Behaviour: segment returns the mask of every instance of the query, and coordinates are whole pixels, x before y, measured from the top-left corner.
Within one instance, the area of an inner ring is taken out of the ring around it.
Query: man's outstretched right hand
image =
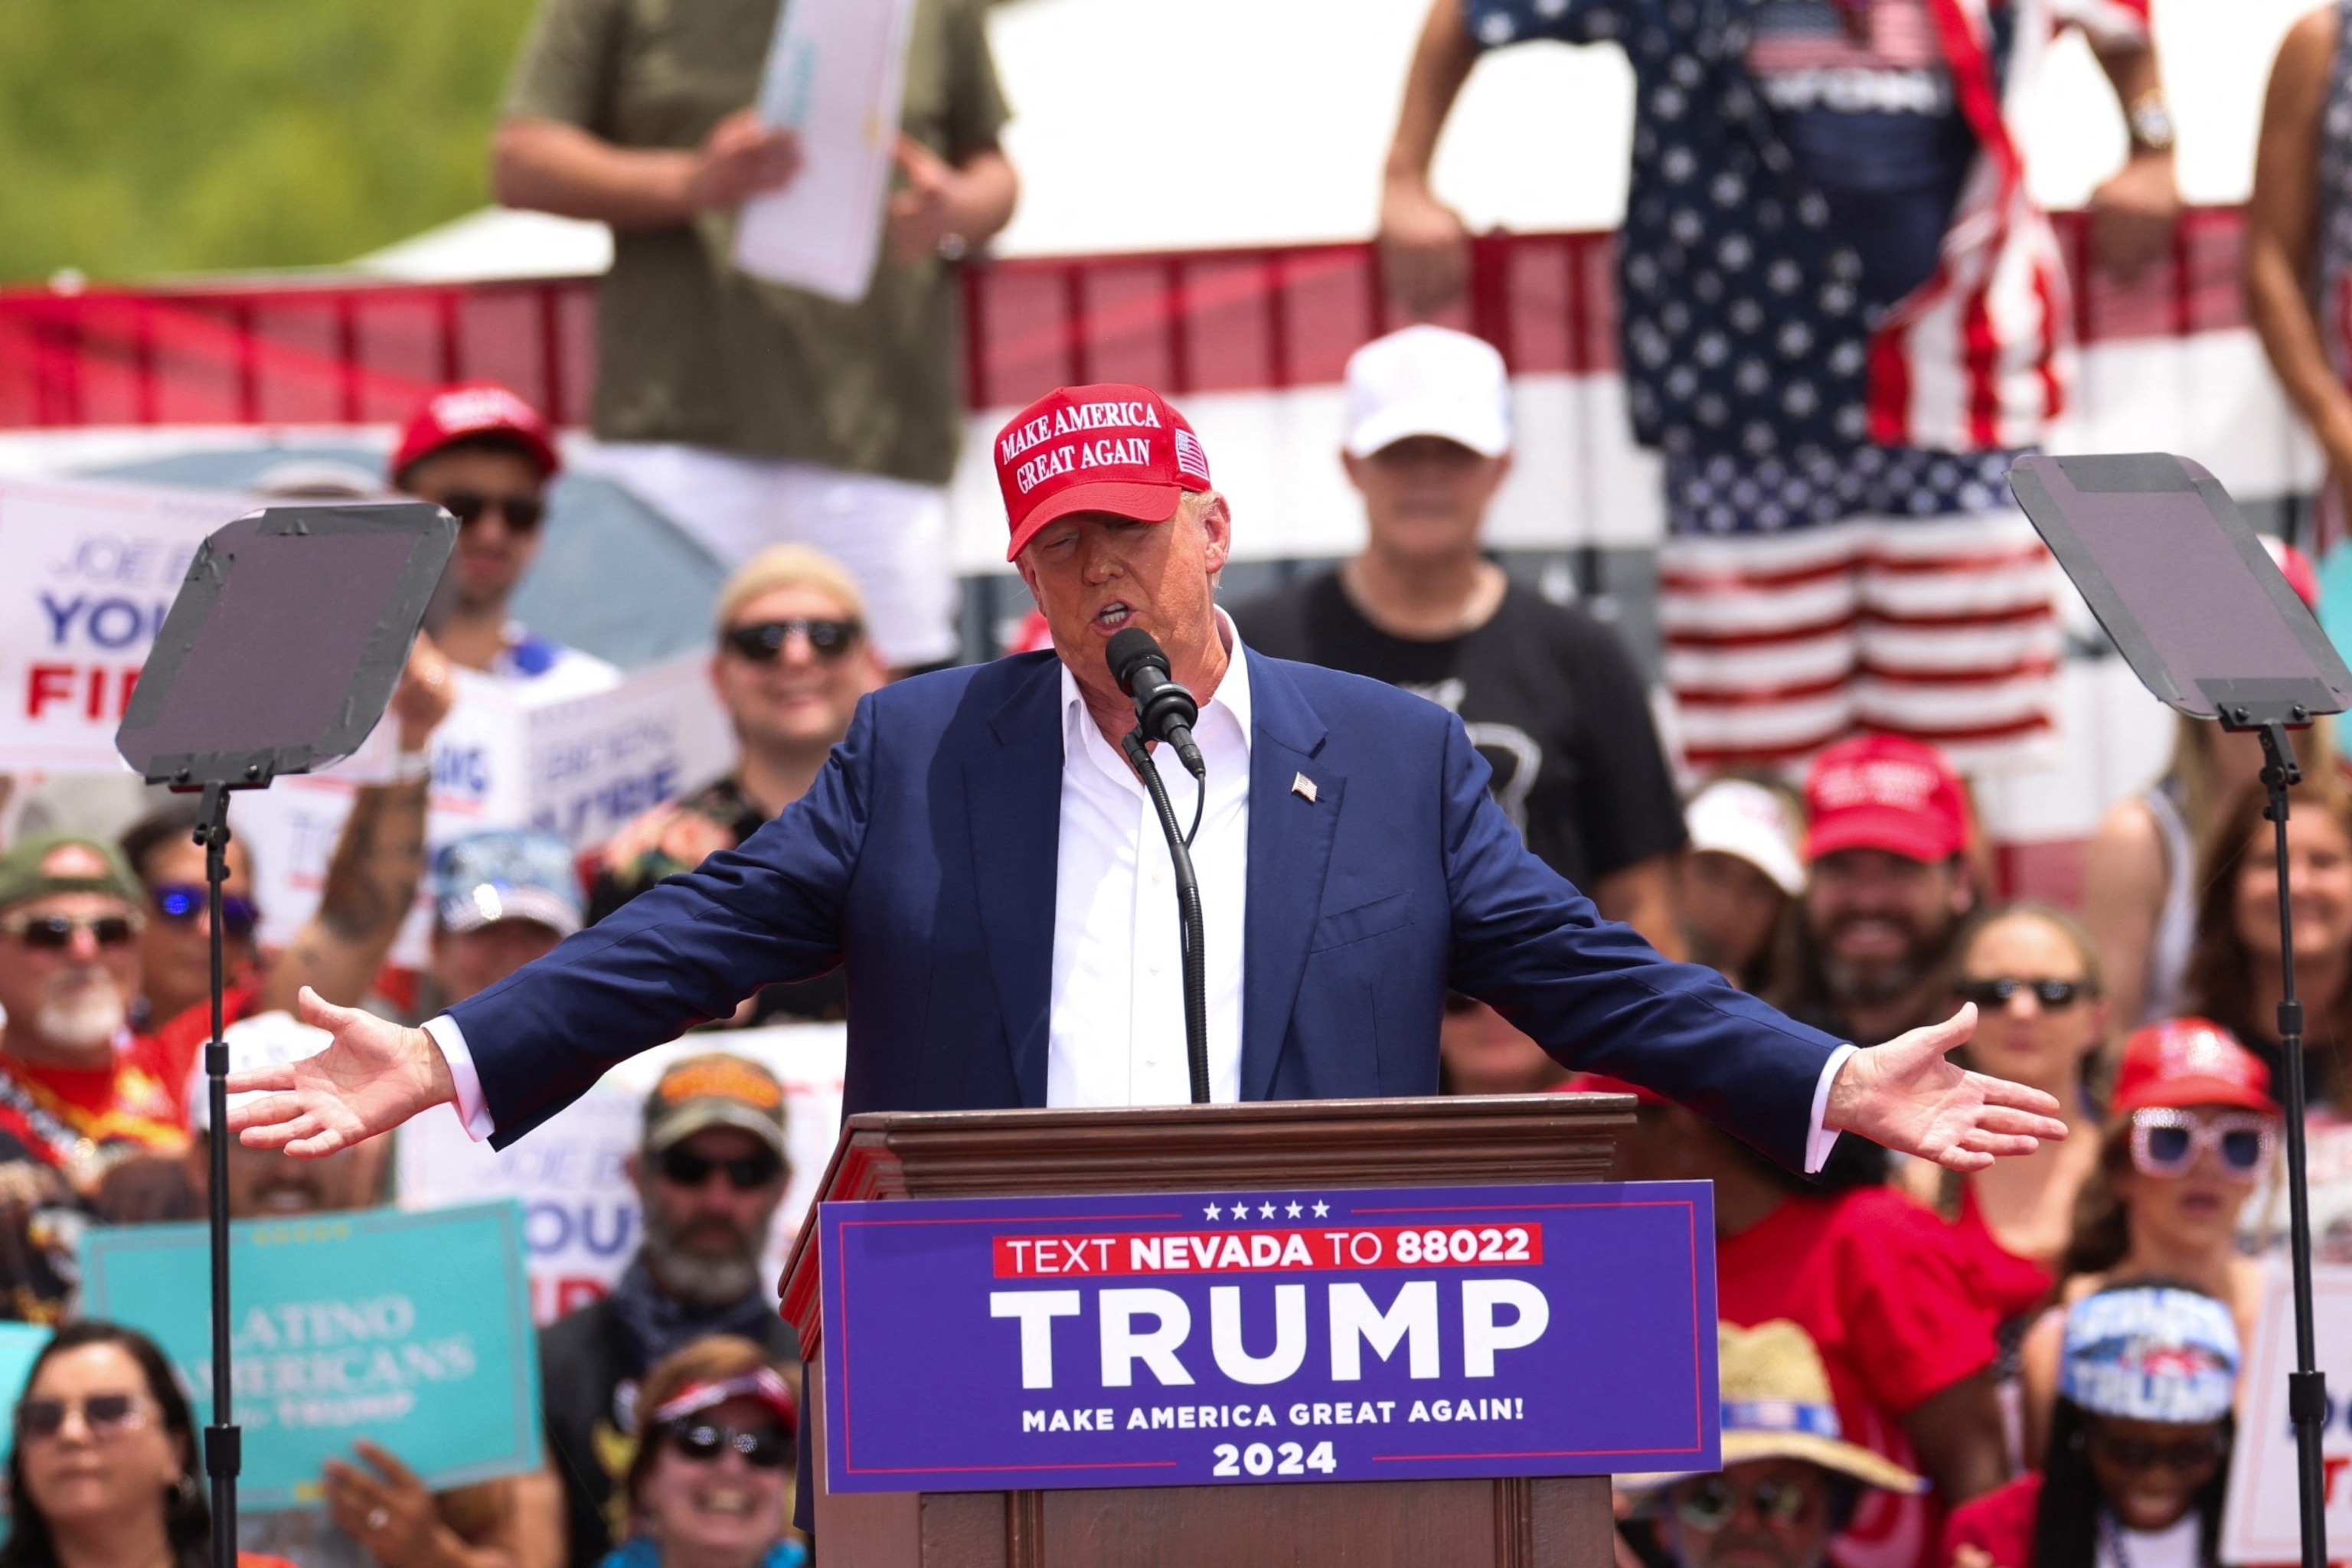
[[[330,1005],[307,986],[299,994],[301,1020],[330,1032],[334,1038],[325,1049],[299,1062],[232,1073],[226,1082],[231,1095],[259,1091],[262,1097],[231,1107],[227,1125],[248,1148],[278,1149],[298,1159],[326,1156],[392,1130],[424,1110],[455,1098],[455,1084],[440,1049],[424,1030],[398,1026],[360,1009]]]

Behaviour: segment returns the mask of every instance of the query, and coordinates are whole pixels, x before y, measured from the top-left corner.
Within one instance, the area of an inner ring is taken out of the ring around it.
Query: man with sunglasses
[[[740,847],[664,882],[558,952],[415,1030],[306,996],[303,1014],[336,1036],[320,1058],[235,1079],[267,1097],[240,1108],[234,1124],[257,1145],[321,1155],[451,1100],[470,1133],[509,1144],[586,1090],[611,1064],[674,1038],[683,1024],[729,1015],[760,984],[845,969],[848,1038],[845,1110],[1166,1104],[1190,1098],[1174,888],[1151,805],[1119,747],[1137,710],[1106,666],[1108,644],[1130,627],[1158,639],[1174,680],[1197,694],[1207,796],[1167,745],[1144,762],[1166,781],[1181,822],[1204,805],[1193,848],[1206,917],[1207,1097],[1221,1102],[1433,1094],[1441,1012],[1448,988],[1496,1004],[1564,1063],[1621,1072],[1705,1110],[1791,1171],[1815,1168],[1842,1130],[1968,1171],[2065,1134],[2048,1096],[1967,1072],[1945,1059],[1971,1032],[1972,1012],[1864,1052],[1796,1023],[1699,967],[1670,963],[1535,858],[1487,790],[1488,773],[1454,714],[1382,682],[1250,653],[1213,599],[1233,543],[1234,517],[1190,422],[1150,388],[1118,384],[1058,388],[1014,417],[993,445],[1014,564],[1050,623],[1055,649],[900,680],[868,696],[810,793]]]
[[[138,993],[142,890],[117,848],[102,840],[47,834],[20,840],[0,857],[0,1005],[6,1020],[0,1039],[0,1316],[53,1321],[68,1295],[73,1222],[110,1171],[140,1153],[176,1154],[185,1142],[174,1074],[159,1042],[130,1031],[131,1007]]]
[[[715,618],[718,646],[709,665],[712,686],[730,718],[740,746],[737,763],[726,774],[676,802],[656,807],[623,828],[601,851],[590,898],[591,921],[600,920],[664,878],[692,869],[712,852],[734,848],[807,792],[836,743],[845,736],[859,700],[883,684],[887,674],[866,627],[865,602],[846,568],[806,544],[770,546],[740,569],[719,590]],[[753,1022],[777,1015],[832,1020],[842,1016],[844,987],[838,973],[763,988],[752,1006]]]
[[[561,466],[551,429],[537,410],[508,389],[491,383],[473,383],[446,388],[424,401],[409,420],[389,464],[393,489],[446,508],[461,524],[457,547],[427,618],[427,629],[452,663],[530,687],[535,699],[554,700],[599,691],[618,683],[619,672],[605,661],[538,636],[509,617],[509,604],[541,548],[550,481]]]
[[[646,1100],[641,1143],[626,1167],[641,1204],[645,1240],[611,1296],[572,1312],[542,1331],[541,1360],[549,1461],[564,1491],[569,1563],[590,1568],[628,1533],[625,1486],[640,1426],[635,1409],[638,1380],[670,1352],[709,1334],[736,1334],[760,1343],[780,1361],[798,1355],[797,1334],[778,1314],[759,1265],[788,1180],[783,1088],[765,1068],[743,1057],[714,1053],[684,1058],[669,1066]]]
[[[1823,1568],[1834,1533],[1850,1519],[1862,1493],[1874,1489],[1905,1496],[1925,1489],[1924,1479],[1843,1437],[1827,1373],[1812,1340],[1795,1322],[1778,1321],[1746,1329],[1724,1322],[1717,1330],[1723,1468],[1719,1473],[1671,1479],[1625,1478],[1624,1488],[1644,1498],[1641,1512],[1654,1520],[1659,1542],[1678,1568]]]

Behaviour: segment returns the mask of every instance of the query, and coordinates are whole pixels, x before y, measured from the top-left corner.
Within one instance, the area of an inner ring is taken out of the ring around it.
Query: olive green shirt
[[[594,432],[607,440],[676,442],[942,485],[952,475],[961,427],[959,310],[954,267],[935,258],[902,267],[884,246],[867,297],[853,306],[750,277],[730,265],[733,212],[707,212],[677,228],[615,233],[613,268],[600,284]],[[621,147],[692,149],[726,116],[754,102],[780,0],[543,0],[509,84],[503,115],[567,122]],[[1007,113],[983,31],[984,0],[917,0],[909,44],[901,121],[906,133],[957,165],[995,146]]]

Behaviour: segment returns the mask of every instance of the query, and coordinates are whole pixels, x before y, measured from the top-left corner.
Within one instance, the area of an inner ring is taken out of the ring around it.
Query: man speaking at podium
[[[1214,1101],[1431,1095],[1437,1089],[1440,1011],[1449,986],[1489,1003],[1567,1065],[1638,1083],[1701,1112],[1790,1169],[1816,1170],[1841,1129],[1967,1172],[2066,1131],[2047,1095],[1960,1070],[1943,1058],[1972,1030],[1972,1011],[1860,1054],[1733,989],[1708,970],[1667,962],[1533,857],[1486,791],[1487,770],[1452,713],[1372,680],[1249,654],[1212,598],[1233,529],[1199,440],[1175,408],[1141,386],[1096,385],[1056,390],[1008,424],[993,448],[1016,566],[1051,626],[1055,649],[919,677],[869,695],[809,794],[744,843],[657,887],[509,979],[415,1030],[303,995],[303,1016],[335,1036],[316,1058],[233,1076],[231,1090],[276,1090],[231,1112],[247,1144],[321,1156],[450,1100],[471,1131],[503,1147],[572,1101],[615,1062],[731,1010],[756,987],[845,967],[848,1033],[845,1112],[1170,1103],[1190,1099],[1172,858],[1120,744],[1137,712],[1105,663],[1110,638],[1131,626],[1150,633],[1201,705],[1195,731],[1208,792],[1192,847],[1204,916],[1208,1079]],[[1193,780],[1163,743],[1153,752],[1181,824],[1194,817]]]

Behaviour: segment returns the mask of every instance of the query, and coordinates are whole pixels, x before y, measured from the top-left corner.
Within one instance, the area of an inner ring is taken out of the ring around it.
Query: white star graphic
[[[1274,1204],[1267,1202],[1260,1205],[1260,1216],[1265,1218],[1270,1218],[1274,1216],[1276,1211]]]
[[[1217,1220],[1222,1216],[1223,1211],[1220,1205],[1212,1203],[1205,1207],[1205,1219],[1212,1221]]]
[[[1286,1205],[1286,1217],[1295,1218],[1299,1217],[1302,1213],[1302,1205],[1294,1200]]]
[[[1327,1216],[1330,1208],[1327,1202],[1318,1201],[1313,1206],[1312,1211],[1315,1217],[1321,1218]]]
[[[1232,1210],[1234,1219],[1237,1222],[1245,1222],[1248,1216],[1248,1205],[1244,1200],[1234,1200]]]

